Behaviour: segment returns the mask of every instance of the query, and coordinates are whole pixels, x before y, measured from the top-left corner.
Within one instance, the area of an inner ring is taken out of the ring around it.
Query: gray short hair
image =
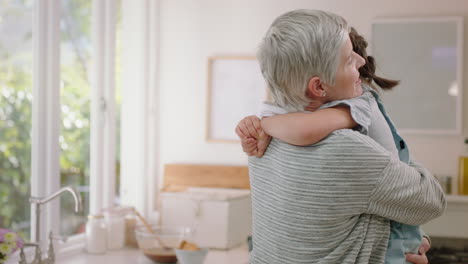
[[[270,27],[260,46],[257,56],[264,77],[268,85],[276,104],[290,111],[301,111],[312,100],[305,95],[309,79],[316,76],[329,85],[334,85],[336,72],[339,62],[341,47],[350,31],[345,19],[335,14],[323,11],[302,9],[287,12],[276,19]]]

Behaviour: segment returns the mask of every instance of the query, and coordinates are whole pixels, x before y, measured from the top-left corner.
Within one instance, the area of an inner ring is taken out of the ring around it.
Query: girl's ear
[[[314,100],[318,100],[323,99],[326,95],[324,88],[321,81],[319,77],[312,77],[309,81],[308,83],[306,95],[310,98]]]

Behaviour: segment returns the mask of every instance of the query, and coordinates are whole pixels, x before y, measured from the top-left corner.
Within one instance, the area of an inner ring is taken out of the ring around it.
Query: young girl
[[[319,107],[314,105],[307,106],[305,110],[315,112],[288,113],[284,110],[272,104],[264,104],[262,113],[262,117],[269,117],[261,120],[254,116],[243,119],[236,128],[236,132],[241,139],[244,151],[249,155],[262,156],[271,139],[270,135],[291,144],[303,146],[317,143],[336,129],[353,128],[371,137],[391,153],[393,157],[406,163],[410,160],[407,146],[396,130],[392,122],[387,115],[376,88],[372,83],[373,82],[386,91],[398,85],[399,81],[385,79],[375,75],[375,60],[366,54],[367,42],[352,28],[350,34],[353,50],[365,59],[365,65],[359,69],[360,77],[362,81],[363,95],[345,100],[329,102]],[[427,261],[424,253],[430,248],[427,235],[421,246],[421,240],[422,235],[419,226],[413,226],[391,221],[391,230],[385,263],[403,263],[407,260],[416,263]],[[422,257],[412,254],[406,257],[406,253],[422,253]]]

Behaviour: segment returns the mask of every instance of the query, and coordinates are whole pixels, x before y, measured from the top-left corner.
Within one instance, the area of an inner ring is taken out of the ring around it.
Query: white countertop
[[[135,249],[125,248],[126,249],[109,251],[102,255],[94,255],[86,253],[82,253],[64,258],[58,258],[56,261],[57,264],[90,264],[88,263],[97,264],[125,264],[129,263],[136,264],[155,264],[141,253],[139,249]],[[246,244],[241,245],[241,246],[227,250],[218,250],[210,249],[206,258],[204,264],[248,264],[248,248]]]

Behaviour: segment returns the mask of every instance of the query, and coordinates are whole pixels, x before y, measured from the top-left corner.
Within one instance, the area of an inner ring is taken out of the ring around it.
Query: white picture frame
[[[267,99],[267,90],[265,82],[260,70],[258,62],[254,56],[216,56],[208,58],[207,110],[206,140],[209,142],[232,143],[238,143],[239,139],[235,133],[235,128],[240,120],[246,116],[258,114],[261,103]]]
[[[390,18],[376,19],[372,21],[371,43],[372,53],[376,60],[379,75],[393,79],[401,80],[401,84],[391,91],[382,93],[387,112],[400,132],[412,134],[447,135],[461,135],[462,131],[463,67],[463,17],[399,18]]]

